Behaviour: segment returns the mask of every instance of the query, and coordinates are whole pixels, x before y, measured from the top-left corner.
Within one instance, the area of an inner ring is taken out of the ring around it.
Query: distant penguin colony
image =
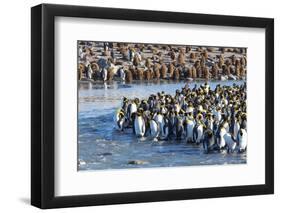
[[[129,83],[139,80],[143,81],[176,80],[187,80],[191,81],[195,79],[202,79],[207,80],[211,79],[222,80],[234,80],[245,79],[247,71],[246,48],[240,48],[204,47],[181,45],[140,44],[127,43],[107,42],[78,41],[78,59],[77,74],[79,80],[85,80],[106,82],[119,81]]]
[[[137,137],[141,138],[145,137],[154,141],[175,141],[194,144],[202,147],[205,153],[218,152],[225,150],[229,153],[237,152],[241,153],[247,150],[247,116],[246,112],[247,106],[246,102],[247,98],[246,87],[246,83],[239,85],[225,86],[217,85],[213,91],[207,83],[206,83],[197,87],[196,83],[192,89],[187,83],[181,90],[176,90],[175,95],[167,94],[163,91],[156,94],[152,94],[146,99],[140,100],[139,98],[129,99],[124,97],[121,104],[121,107],[117,109],[114,118],[116,128],[126,134],[130,134],[124,129],[132,129],[132,133]]]

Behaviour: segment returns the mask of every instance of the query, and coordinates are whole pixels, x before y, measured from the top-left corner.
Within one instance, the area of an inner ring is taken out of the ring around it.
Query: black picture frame
[[[46,4],[42,4],[31,8],[31,124],[31,204],[37,207],[45,209],[52,208],[114,204],[148,202],[176,200],[188,199],[210,198],[267,194],[274,194],[274,19],[250,17],[216,15],[185,13],[157,11],[106,8],[98,7],[74,6]],[[54,62],[55,58],[54,33],[54,21],[57,16],[69,17],[92,18],[156,22],[226,26],[261,28],[265,29],[266,38],[265,59],[265,85],[266,89],[265,128],[265,184],[257,185],[235,186],[230,186],[210,188],[185,189],[121,193],[66,196],[57,197],[54,195],[55,183],[54,159],[55,107]]]

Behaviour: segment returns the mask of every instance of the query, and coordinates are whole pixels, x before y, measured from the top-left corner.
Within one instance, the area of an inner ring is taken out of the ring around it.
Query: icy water
[[[137,139],[132,133],[132,129],[126,129],[125,133],[114,129],[113,116],[116,109],[120,107],[123,96],[130,98],[138,97],[139,98],[147,98],[150,94],[163,91],[169,94],[175,95],[176,89],[180,89],[186,84],[183,82],[176,82],[148,82],[125,84],[115,82],[112,84],[96,84],[88,82],[80,82],[78,85],[79,89],[78,94],[79,101],[78,114],[78,170],[92,170],[115,169],[163,167],[180,166],[217,165],[246,163],[246,153],[242,154],[234,153],[233,154],[221,153],[204,154],[201,146],[199,146],[176,141],[162,142],[161,143],[150,141],[147,139]],[[213,89],[218,83],[222,85],[242,84],[242,81],[227,81],[223,82],[213,82],[209,83]],[[129,164],[130,161],[141,161],[143,164]],[[203,82],[193,82],[189,85],[193,87],[196,83],[200,85]]]

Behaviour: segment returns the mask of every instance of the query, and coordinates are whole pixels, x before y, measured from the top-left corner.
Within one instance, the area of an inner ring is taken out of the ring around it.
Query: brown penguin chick
[[[145,66],[148,68],[150,68],[153,64],[150,58],[146,58],[145,62]]]
[[[208,58],[208,53],[206,49],[205,48],[202,52],[202,56],[206,58]]]
[[[229,66],[225,66],[224,74],[228,76],[231,74],[230,69],[230,64]]]
[[[94,80],[98,80],[99,74],[99,65],[96,63],[91,63],[91,67],[93,72],[92,77]]]
[[[160,79],[160,71],[161,70],[157,69],[155,70],[154,71],[154,78],[158,80]]]
[[[179,80],[180,76],[180,72],[178,68],[177,67],[174,71],[174,77],[173,75],[174,79],[175,80]]]
[[[218,65],[216,64],[215,63],[212,67],[211,71],[212,73],[213,78],[217,79],[218,77]]]
[[[131,83],[133,79],[133,76],[131,71],[129,70],[125,70],[125,80],[127,83]]]
[[[142,68],[136,68],[137,72],[137,80],[143,80],[144,74],[144,72]]]
[[[230,64],[229,69],[230,74],[235,74],[235,66],[231,65]]]
[[[150,70],[145,70],[143,73],[144,76],[144,80],[150,80],[151,79],[151,75]]]
[[[170,63],[168,67],[168,72],[170,77],[172,77],[174,72],[175,66],[174,67],[173,63]]]
[[[203,67],[204,67],[206,63],[206,59],[205,56],[202,56],[201,60],[200,58],[200,66]]]
[[[156,63],[154,64],[154,68],[153,68],[155,76],[153,76],[157,79],[161,78],[160,77],[160,64]]]
[[[245,68],[241,66],[240,69],[240,77],[242,77],[246,76],[246,69]]]
[[[239,59],[236,59],[235,64],[236,67],[240,67],[241,63]]]
[[[133,64],[134,66],[138,66],[140,64],[140,60],[138,56],[136,54],[133,59]]]
[[[128,60],[128,49],[124,47],[122,48],[121,49],[120,53],[122,54],[122,58],[126,60]]]
[[[108,70],[107,80],[110,81],[112,81],[114,76],[114,70],[113,72],[114,68],[113,67],[109,67]]]
[[[196,56],[194,52],[191,52],[190,54],[190,58],[193,59],[197,58],[196,57]]]
[[[236,56],[234,55],[233,54],[230,58],[231,60],[231,64],[234,65],[235,65],[236,60]]]
[[[89,48],[85,48],[85,51],[86,55],[90,55],[91,51],[91,49]]]
[[[137,70],[132,66],[130,66],[129,69],[130,73],[131,72],[133,80],[137,80]]]
[[[197,60],[194,65],[195,69],[198,69],[200,66],[200,62],[201,61]]]
[[[185,50],[186,52],[185,48],[179,48],[179,53],[185,54],[186,53]]]
[[[222,68],[222,66],[224,63],[224,58],[222,54],[219,56],[219,58],[218,67],[221,68]]]
[[[240,77],[240,66],[236,66],[235,70],[235,74],[239,79]]]
[[[205,66],[203,68],[203,76],[207,81],[210,77],[209,68]]]
[[[196,50],[198,52],[202,52],[202,48],[201,47],[197,47]]]
[[[78,76],[79,80],[81,80],[85,72],[85,65],[81,63],[79,63],[78,70]]]
[[[225,61],[225,65],[228,66],[230,66],[232,64],[230,59],[226,59]]]
[[[161,63],[161,69],[160,70],[161,78],[163,78],[163,79],[167,77],[167,71],[168,69],[165,63]]]
[[[197,77],[197,78],[201,78],[202,76],[202,68],[200,67],[199,66],[196,70],[197,75],[196,73]]]
[[[149,68],[148,70],[150,73],[150,79],[153,79],[155,76],[154,72],[152,68]]]
[[[245,57],[241,57],[240,60],[240,62],[242,66],[246,66],[246,58]]]
[[[185,64],[185,54],[184,53],[180,53],[178,56],[178,64],[182,65],[183,67]]]
[[[192,68],[187,68],[186,73],[187,71],[187,76],[188,78],[192,78],[193,77],[192,74]]]
[[[93,62],[92,64],[91,62],[91,67],[93,71],[98,71],[99,69],[99,65],[97,63]]]
[[[193,66],[191,69],[192,74],[192,78],[197,78],[197,72],[195,67]]]

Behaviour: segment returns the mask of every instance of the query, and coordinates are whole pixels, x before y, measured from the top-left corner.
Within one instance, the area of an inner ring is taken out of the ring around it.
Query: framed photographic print
[[[274,192],[274,19],[261,18],[122,9],[42,4],[31,8],[32,78],[32,109],[31,204],[41,208],[51,208],[191,199],[249,195],[270,194]]]

